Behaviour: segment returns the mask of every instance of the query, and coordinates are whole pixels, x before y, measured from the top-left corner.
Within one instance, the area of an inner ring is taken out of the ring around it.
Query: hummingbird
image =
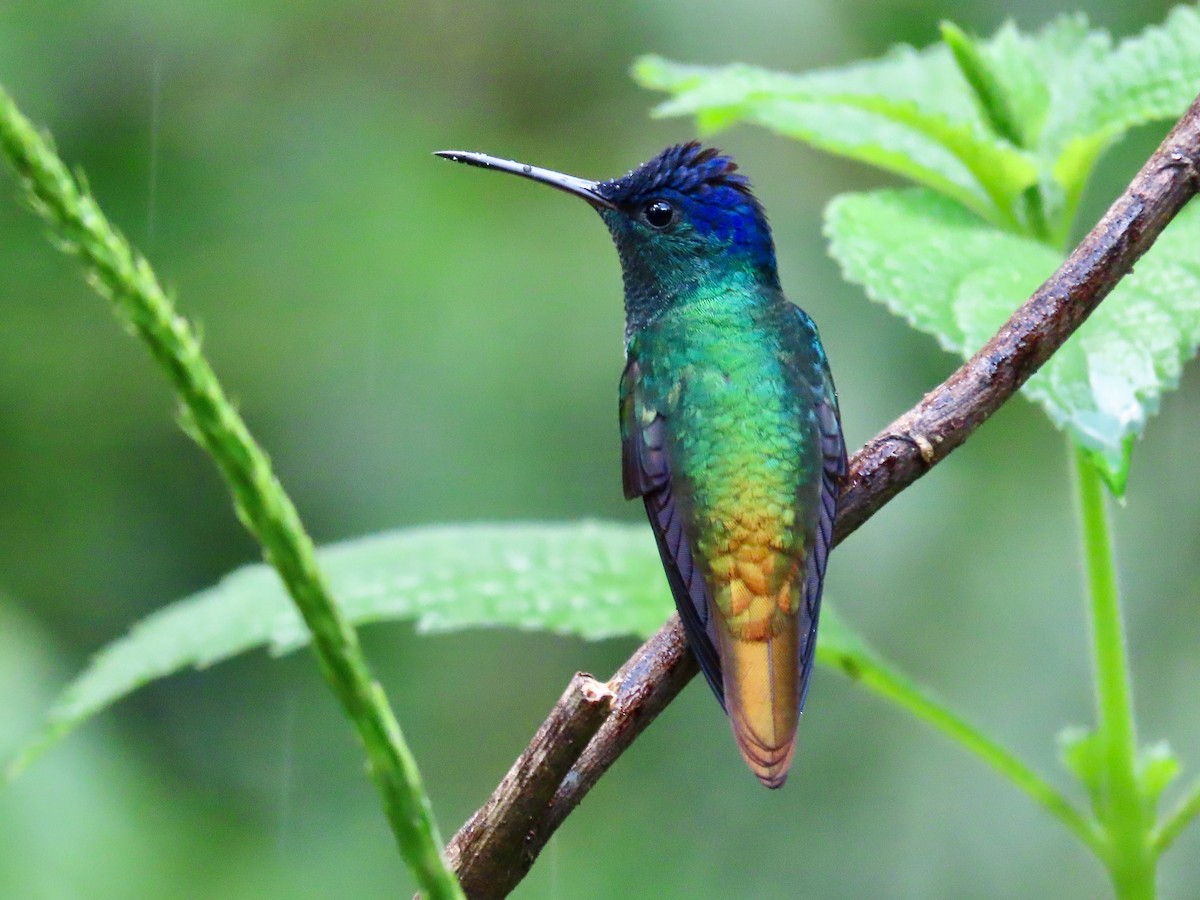
[[[618,392],[625,498],[642,498],[691,651],[731,722],[736,744],[752,772],[770,789],[786,781],[814,659],[820,601],[840,489],[848,468],[836,392],[819,333],[809,315],[786,299],[779,283],[773,237],[764,211],[732,157],[694,141],[670,147],[622,177],[598,182],[474,152],[440,151],[435,155],[470,165],[521,176],[579,197],[599,212],[615,243],[623,271],[626,361]]]

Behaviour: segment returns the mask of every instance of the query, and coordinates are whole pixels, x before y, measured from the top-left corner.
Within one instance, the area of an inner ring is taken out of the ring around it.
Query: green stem
[[[1023,193],[1023,201],[1025,209],[1027,226],[1032,236],[1043,242],[1051,245],[1061,251],[1062,247],[1054,242],[1045,214],[1045,210],[1042,193],[1039,185],[1032,185]]]
[[[1200,815],[1200,780],[1197,780],[1173,809],[1152,832],[1150,840],[1151,850],[1156,856],[1164,852],[1183,831],[1193,819]]]
[[[0,88],[0,151],[25,186],[33,209],[47,221],[59,246],[82,261],[90,285],[107,299],[123,324],[143,340],[173,385],[182,404],[185,430],[212,456],[229,486],[239,517],[261,544],[267,560],[276,568],[311,633],[320,669],[357,731],[368,758],[368,770],[377,787],[401,853],[429,898],[462,898],[461,888],[440,857],[441,843],[419,772],[380,686],[373,679],[354,630],[339,610],[317,565],[313,545],[267,459],[223,391],[188,324],[176,312],[149,265],[108,222],[95,200],[78,184],[51,147],[20,112],[10,97]]]
[[[1088,847],[1098,854],[1104,851],[1104,838],[1096,823],[1073,805],[1063,794],[1030,768],[1009,750],[987,736],[908,679],[891,669],[872,652],[864,649],[832,652],[830,662],[865,687],[922,719],[977,756],[1007,778],[1037,803],[1058,819]]]
[[[1137,770],[1137,748],[1130,676],[1122,626],[1109,520],[1105,500],[1105,490],[1100,472],[1086,451],[1075,447],[1074,458],[1081,517],[1088,590],[1096,697],[1097,731],[1101,749],[1102,768],[1096,813],[1107,834],[1107,852],[1103,854],[1119,898],[1154,898],[1156,857],[1148,840],[1149,817],[1139,789]]]

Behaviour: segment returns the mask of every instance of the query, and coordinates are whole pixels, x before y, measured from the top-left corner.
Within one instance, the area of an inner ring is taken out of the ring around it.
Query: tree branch
[[[834,541],[839,544],[884,505],[957,448],[1059,348],[1128,272],[1200,186],[1200,102],[1198,98],[1110,209],[1062,265],[976,354],[910,410],[873,438],[851,460],[849,477],[841,495]],[[677,616],[673,617],[635,653],[608,683],[616,695],[611,714],[581,753],[538,819],[523,827],[511,842],[490,841],[487,852],[496,856],[491,871],[506,871],[507,877],[483,884],[463,882],[470,898],[504,897],[519,883],[550,836],[610,766],[698,671]],[[474,852],[471,828],[479,813],[451,841],[461,858]],[[560,700],[538,733],[553,732],[570,711]]]
[[[554,708],[555,714],[544,722],[525,751],[520,755],[489,800],[462,827],[446,848],[446,859],[469,897],[494,896],[493,885],[514,885],[522,878],[546,840],[537,840],[549,802],[582,751],[608,717],[615,696],[609,686],[584,673],[577,673]],[[524,854],[513,854],[510,848],[519,848],[528,841],[536,846],[526,862]]]

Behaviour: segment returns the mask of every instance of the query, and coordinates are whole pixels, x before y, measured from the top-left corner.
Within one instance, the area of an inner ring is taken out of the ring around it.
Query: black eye
[[[662,229],[671,224],[675,217],[675,210],[670,204],[662,200],[655,200],[646,205],[643,211],[643,218],[652,228]]]

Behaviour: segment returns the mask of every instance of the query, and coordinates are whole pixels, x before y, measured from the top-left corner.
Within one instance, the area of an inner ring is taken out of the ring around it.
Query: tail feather
[[[765,786],[778,789],[785,782],[793,755],[801,701],[799,637],[794,615],[786,617],[788,626],[765,638],[748,640],[731,635],[723,623],[716,628],[722,665],[725,700],[738,748],[749,767]]]

